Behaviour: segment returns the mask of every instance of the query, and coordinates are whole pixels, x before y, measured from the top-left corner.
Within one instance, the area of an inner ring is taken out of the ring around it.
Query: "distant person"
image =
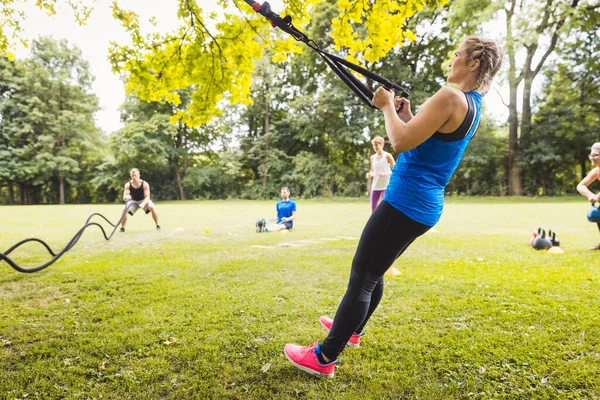
[[[132,217],[138,209],[143,209],[146,214],[151,213],[155,223],[157,232],[161,230],[158,219],[158,215],[154,204],[150,199],[150,187],[148,183],[140,179],[140,172],[136,167],[130,171],[131,180],[124,185],[124,191],[123,200],[126,202],[131,201],[127,211]],[[125,228],[127,220],[127,212],[123,218],[121,225],[120,232],[125,232]]]
[[[271,219],[276,222],[266,226],[266,231],[276,231],[289,230],[293,228],[293,222],[296,217],[296,203],[290,199],[290,190],[286,187],[281,187],[281,199],[276,205],[277,217]]]
[[[370,170],[366,175],[367,178],[372,178],[370,197],[371,208],[373,212],[382,200],[387,188],[391,174],[395,164],[395,160],[391,154],[383,150],[385,143],[384,137],[376,136],[371,141],[375,154],[370,157]]]
[[[482,97],[487,93],[501,64],[502,50],[495,41],[470,36],[458,49],[449,66],[448,83],[457,84],[456,88],[443,87],[420,107],[419,113],[413,116],[409,101],[381,87],[374,93],[373,104],[382,111],[388,138],[398,156],[384,199],[371,215],[361,235],[353,260],[346,290],[333,319],[323,315],[318,320],[328,333],[326,338],[320,345],[317,341],[310,346],[286,344],[283,353],[293,365],[310,374],[332,377],[340,355],[347,346],[359,347],[364,329],[381,301],[384,287],[384,274],[389,267],[411,244],[439,221],[444,207],[444,191],[477,129],[480,118]],[[380,357],[372,352],[371,357],[380,358],[383,364],[395,357],[379,350]],[[328,297],[335,295],[336,287],[326,287]],[[306,327],[308,321],[303,321],[301,327]]]
[[[600,182],[600,142],[597,142],[592,145],[589,157],[594,168],[588,173],[586,177],[582,179],[577,186],[577,189],[580,194],[586,197],[589,202],[593,204],[600,201],[600,193],[596,194],[589,190],[587,186],[591,185],[594,181],[599,180]],[[599,244],[589,249],[590,250],[600,250],[600,244]],[[597,223],[598,227],[600,231],[600,223]]]

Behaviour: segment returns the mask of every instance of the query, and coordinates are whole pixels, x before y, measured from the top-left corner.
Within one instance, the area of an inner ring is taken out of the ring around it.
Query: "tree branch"
[[[538,26],[536,27],[535,31],[539,34],[543,33],[544,31],[548,26],[548,22],[550,15],[551,12],[553,8],[552,5],[552,0],[547,0],[546,5],[546,7],[544,7],[544,13],[542,19],[542,20]]]
[[[268,42],[257,30],[252,24],[250,20],[248,19],[244,13],[240,8],[237,3],[233,2],[236,7],[240,12],[242,16],[246,21],[250,27],[256,34],[256,35],[262,39],[264,43],[268,43]]]
[[[193,9],[192,8],[189,3],[189,0],[186,0],[186,6],[192,17],[191,26],[195,26],[194,21],[194,17],[205,33],[211,38],[216,45],[221,55],[223,54],[222,50],[217,40],[210,32],[200,19]]]
[[[557,22],[556,27],[552,36],[550,45],[542,57],[540,61],[536,67],[533,71],[533,78],[538,74],[546,60],[553,51],[555,47],[558,40],[560,34],[560,30],[564,24],[566,20],[571,13],[577,6],[580,0],[572,0],[571,7],[571,12],[566,12],[562,19]]]
[[[507,104],[504,100],[503,96],[502,95],[494,85],[493,88],[496,91],[500,98],[502,103],[505,107],[509,108],[509,104]]]

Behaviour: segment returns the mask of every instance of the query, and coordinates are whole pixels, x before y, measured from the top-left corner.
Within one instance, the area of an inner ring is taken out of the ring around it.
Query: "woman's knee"
[[[360,273],[354,270],[351,274],[348,286],[348,291],[356,295],[359,300],[369,300],[371,295],[376,288],[380,283],[380,276],[367,273]]]

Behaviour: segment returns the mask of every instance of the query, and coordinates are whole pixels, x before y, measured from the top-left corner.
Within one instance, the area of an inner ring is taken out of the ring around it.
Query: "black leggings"
[[[383,275],[392,264],[407,248],[416,238],[428,231],[431,227],[419,223],[411,219],[401,212],[392,207],[389,203],[382,201],[373,213],[365,226],[352,262],[352,267],[348,287],[336,313],[333,324],[328,336],[320,347],[322,352],[329,360],[335,360],[343,350],[352,334],[361,332],[382,298],[383,292]]]

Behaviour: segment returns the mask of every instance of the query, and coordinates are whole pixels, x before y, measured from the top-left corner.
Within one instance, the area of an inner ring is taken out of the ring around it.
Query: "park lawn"
[[[584,218],[588,207],[583,199],[449,199],[436,229],[417,240],[395,264],[402,274],[387,278],[383,301],[367,326],[361,349],[346,349],[333,379],[318,379],[295,369],[281,353],[285,343],[309,344],[326,336],[317,319],[321,315],[333,316],[346,287],[352,257],[370,209],[367,201],[299,201],[297,225],[292,233],[255,233],[255,220],[274,214],[274,201],[220,201],[157,203],[163,229],[156,233],[151,217],[140,214],[129,220],[127,232],[105,242],[97,228],[89,228],[74,249],[45,271],[22,275],[0,261],[0,399],[92,398],[97,399],[269,399],[324,398],[343,399],[544,398],[600,399],[600,270],[597,253],[586,250],[600,241],[599,229]],[[0,252],[25,237],[36,236],[49,242],[56,250],[64,246],[92,212],[100,212],[116,220],[121,213],[120,205],[0,206]],[[531,232],[540,225],[556,231],[565,254],[553,255],[527,247]],[[31,266],[45,262],[49,258],[40,245],[30,244],[10,255],[15,261]]]

